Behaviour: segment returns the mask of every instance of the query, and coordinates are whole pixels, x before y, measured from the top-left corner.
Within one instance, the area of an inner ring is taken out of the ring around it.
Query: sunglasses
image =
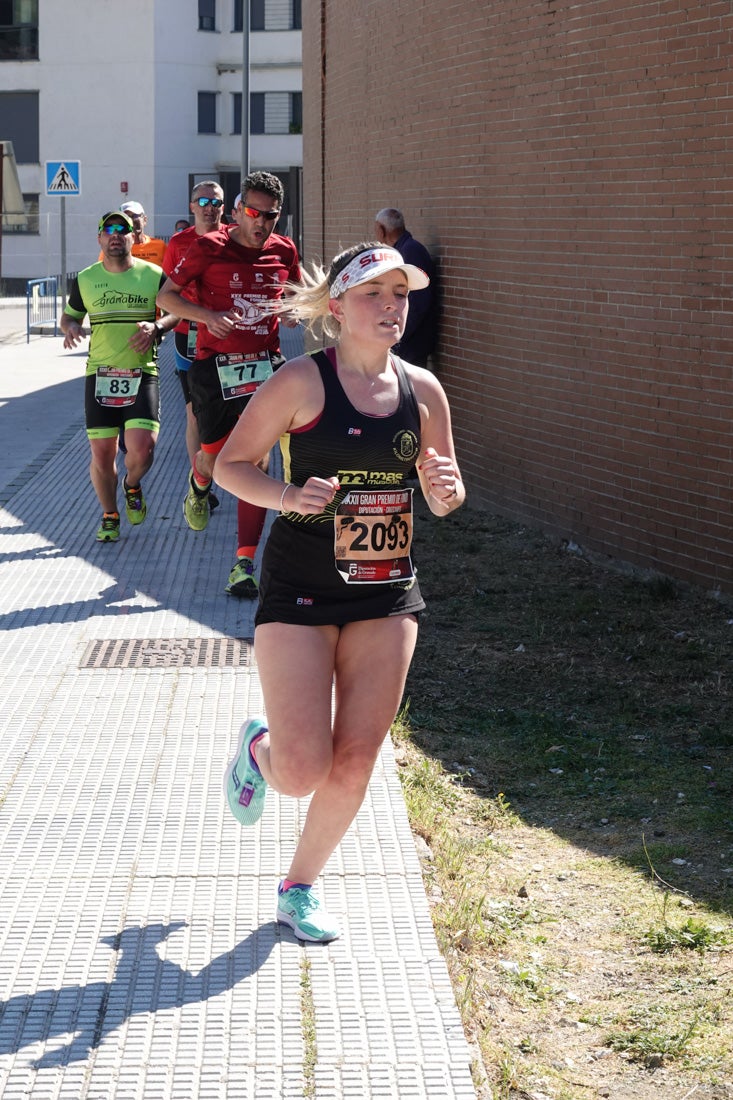
[[[281,210],[269,211],[263,211],[253,207],[244,205],[242,208],[246,216],[253,219],[256,219],[261,216],[267,221],[275,221],[279,216]]]
[[[102,227],[101,232],[106,235],[127,235],[133,231],[128,226],[124,226],[117,224],[107,224]]]
[[[215,209],[223,206],[224,200],[219,198],[199,197],[194,201],[202,208],[204,208],[210,205]]]

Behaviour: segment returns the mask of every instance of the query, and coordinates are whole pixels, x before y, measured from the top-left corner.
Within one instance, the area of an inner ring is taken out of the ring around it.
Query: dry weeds
[[[595,1096],[621,1100],[730,1100],[733,1096],[733,786],[730,763],[733,728],[731,673],[733,610],[723,602],[664,580],[609,568],[517,524],[466,508],[443,522],[420,510],[416,519],[420,577],[429,604],[408,685],[408,709],[397,730],[397,749],[414,829],[425,841],[423,864],[438,936],[447,958],[470,1040],[476,1045],[478,1095],[504,1100],[586,1100]]]

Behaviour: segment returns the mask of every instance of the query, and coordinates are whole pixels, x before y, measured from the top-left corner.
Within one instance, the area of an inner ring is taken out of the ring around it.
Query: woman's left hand
[[[450,505],[456,498],[458,494],[459,475],[454,463],[450,457],[439,456],[433,448],[427,448],[423,462],[418,468],[427,482],[430,494],[436,501],[446,506]]]

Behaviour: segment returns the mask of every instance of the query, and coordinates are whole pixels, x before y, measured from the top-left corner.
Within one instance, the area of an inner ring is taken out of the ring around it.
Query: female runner
[[[279,512],[264,549],[254,647],[267,715],[243,725],[236,755],[226,772],[228,806],[243,826],[254,823],[262,815],[267,787],[296,798],[313,794],[295,855],[278,892],[277,921],[289,925],[300,940],[329,941],[340,931],[311,888],[360,808],[381,745],[398,711],[417,636],[417,615],[424,607],[411,559],[413,489],[405,481],[416,464],[421,489],[432,513],[443,517],[459,507],[466,497],[454,452],[449,407],[442,386],[430,371],[399,361],[389,349],[401,339],[407,315],[409,291],[426,287],[429,278],[390,247],[366,242],[336,256],[327,275],[318,268],[302,285],[288,287],[287,311],[335,338],[335,347],[287,362],[252,397],[216,462],[216,482],[237,497]],[[273,479],[258,467],[258,459],[280,440],[286,482]]]

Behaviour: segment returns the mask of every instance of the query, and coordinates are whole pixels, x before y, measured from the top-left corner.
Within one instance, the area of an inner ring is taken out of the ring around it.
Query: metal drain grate
[[[138,668],[232,668],[252,667],[253,662],[252,643],[250,639],[227,638],[176,639],[135,639],[97,640],[89,644],[80,663],[82,669]]]

